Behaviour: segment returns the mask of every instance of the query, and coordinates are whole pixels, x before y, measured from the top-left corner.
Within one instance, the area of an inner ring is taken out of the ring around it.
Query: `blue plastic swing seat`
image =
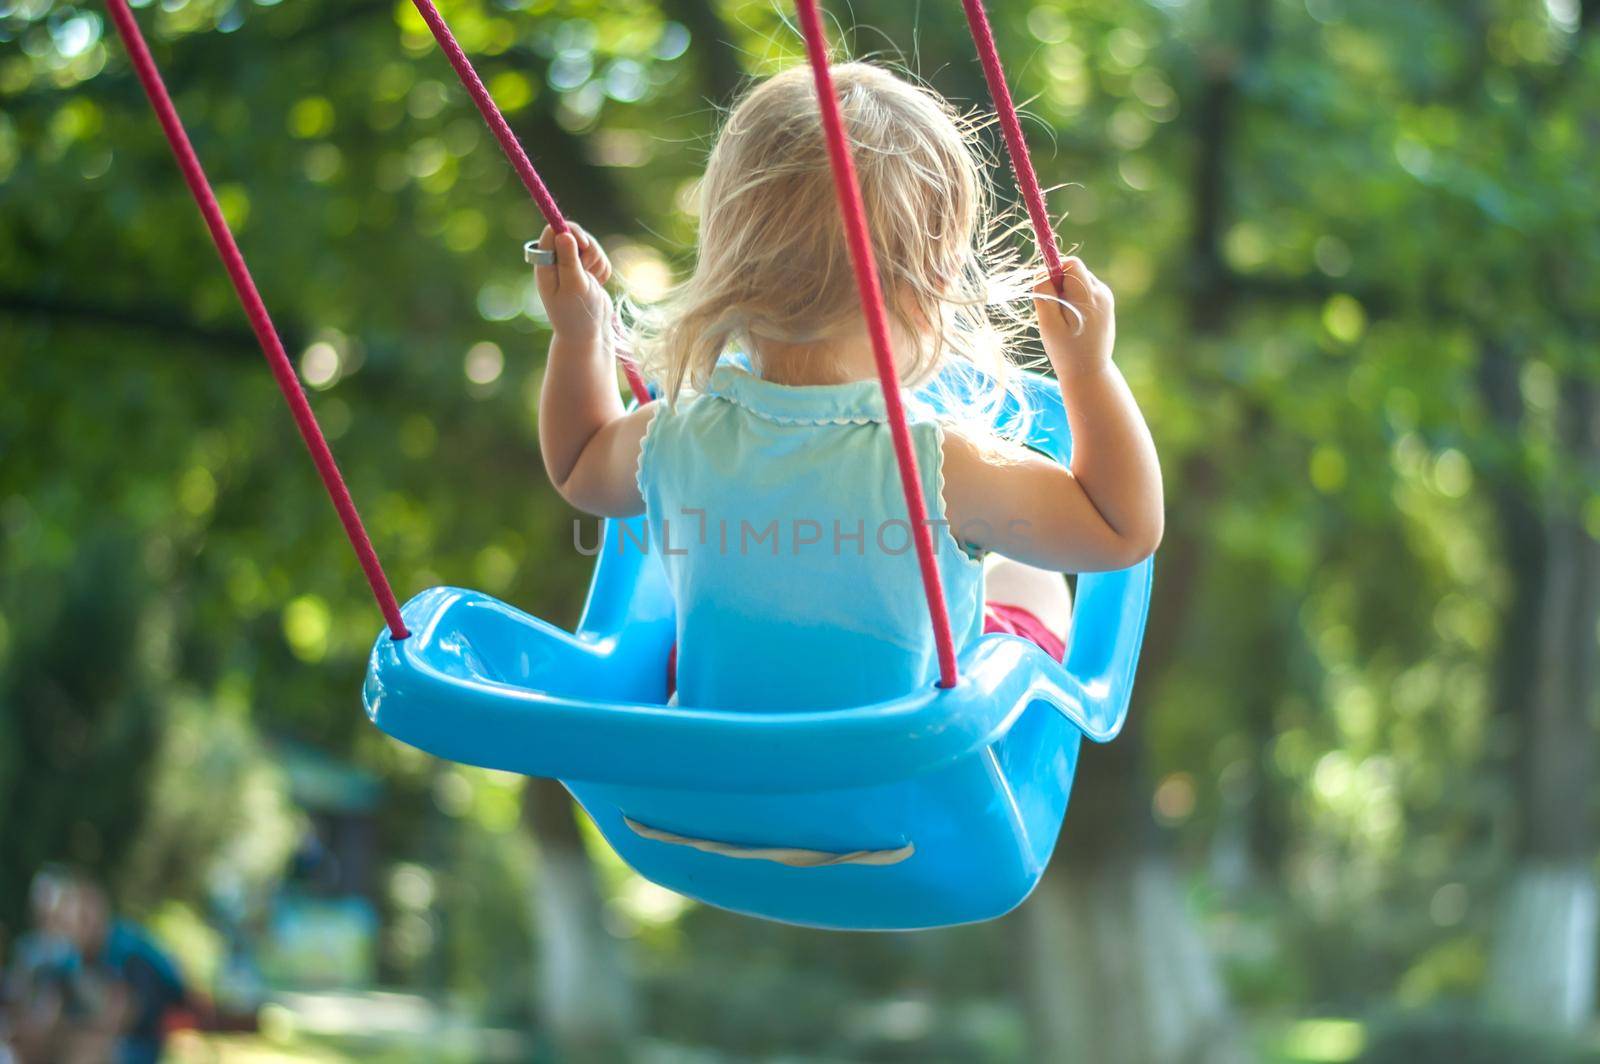
[[[583,619],[571,634],[481,593],[451,588],[425,590],[403,607],[410,638],[397,643],[385,632],[374,645],[363,696],[370,719],[391,736],[447,760],[563,781],[620,856],[643,877],[690,897],[748,915],[837,929],[905,930],[965,923],[1001,916],[1024,900],[1044,872],[1064,816],[1082,736],[1102,743],[1116,736],[1125,718],[1149,601],[1151,561],[1118,572],[1080,575],[1065,664],[1017,636],[985,634],[962,654],[958,686],[914,691],[894,700],[849,708],[796,712],[706,710],[667,704],[667,661],[676,636],[673,598],[656,555],[639,550],[640,530],[609,521]],[[1065,462],[1071,445],[1054,381],[1029,378],[1034,418],[1026,433],[1029,443]],[[848,637],[840,636],[840,660],[851,654]]]

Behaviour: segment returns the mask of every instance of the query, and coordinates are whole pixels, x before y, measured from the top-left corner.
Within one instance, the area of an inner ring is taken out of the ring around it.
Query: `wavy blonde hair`
[[[861,314],[809,69],[799,65],[759,83],[734,107],[715,143],[699,191],[699,249],[693,274],[658,304],[637,314],[637,346],[648,376],[661,382],[670,401],[685,388],[702,389],[723,353],[741,347],[760,371],[760,339],[796,344],[818,343],[860,324]],[[918,387],[953,360],[972,370],[960,391],[962,411],[987,420],[980,408],[998,408],[1013,380],[1006,348],[1026,330],[1032,275],[1008,246],[1011,229],[997,223],[976,121],[962,116],[937,94],[869,63],[853,62],[832,66],[833,76],[852,147],[888,311],[910,342],[895,353],[902,383]]]

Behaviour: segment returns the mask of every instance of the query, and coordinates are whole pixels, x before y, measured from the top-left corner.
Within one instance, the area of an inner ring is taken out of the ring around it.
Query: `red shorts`
[[[1005,603],[989,602],[985,604],[983,632],[988,633],[999,633],[1015,635],[1026,639],[1034,643],[1059,662],[1064,658],[1065,646],[1063,639],[1052,631],[1032,612],[1022,607]]]
[[[1031,611],[1019,606],[988,601],[985,605],[983,632],[1015,635],[1033,642],[1057,661],[1063,661],[1065,650],[1064,641],[1052,631]],[[675,691],[676,646],[669,653],[667,671],[669,691]]]

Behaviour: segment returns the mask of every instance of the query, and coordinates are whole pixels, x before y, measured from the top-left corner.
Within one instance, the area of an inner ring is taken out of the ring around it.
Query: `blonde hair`
[[[771,77],[748,92],[730,114],[711,153],[700,190],[698,257],[692,275],[637,319],[637,347],[647,372],[673,400],[685,386],[698,391],[729,347],[742,347],[759,371],[760,338],[796,345],[825,340],[860,321],[860,308],[809,70],[801,65]],[[895,353],[902,383],[920,386],[952,360],[972,368],[960,390],[962,408],[999,405],[1012,381],[1006,347],[1029,326],[1025,313],[1033,272],[989,235],[997,231],[985,163],[975,136],[979,124],[962,117],[940,96],[873,65],[853,61],[831,68],[853,152],[888,312],[913,344]]]

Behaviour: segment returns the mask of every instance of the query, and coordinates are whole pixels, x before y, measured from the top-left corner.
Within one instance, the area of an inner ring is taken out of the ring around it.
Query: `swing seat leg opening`
[[[1066,809],[1079,749],[1078,730],[1047,705],[1033,706],[1006,738],[939,772],[899,783],[806,795],[700,794],[576,783],[567,784],[617,853],[643,877],[707,904],[785,922],[827,929],[912,930],[982,921],[1008,913],[1030,895],[1050,859]],[[626,809],[648,810],[636,818]]]

